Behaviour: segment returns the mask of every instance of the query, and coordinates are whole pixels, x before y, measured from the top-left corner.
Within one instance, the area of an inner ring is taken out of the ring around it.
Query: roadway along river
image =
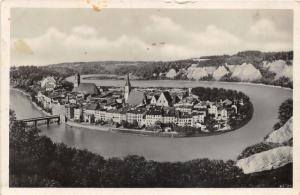
[[[292,90],[265,86],[229,83],[208,82],[186,81],[132,81],[133,86],[147,87],[151,86],[155,87],[159,86],[164,87],[193,87],[197,86],[214,87],[220,87],[242,91],[249,96],[254,106],[254,112],[252,120],[243,127],[235,131],[215,136],[188,138],[177,138],[145,137],[133,135],[116,134],[112,133],[89,130],[81,128],[70,127],[63,125],[53,125],[49,127],[45,126],[41,127],[43,134],[49,137],[55,142],[61,142],[74,147],[88,150],[99,154],[105,157],[122,157],[131,154],[141,155],[148,159],[159,161],[184,161],[199,158],[221,159],[225,160],[234,159],[239,155],[242,150],[248,146],[262,141],[264,136],[270,132],[277,119],[278,108],[281,103],[288,98],[292,97]],[[32,106],[28,98],[21,93],[15,90],[10,90],[10,107],[15,110],[18,118],[24,118],[42,115],[42,113]],[[103,86],[108,85],[123,86],[125,81],[119,80],[103,80],[101,81],[92,81]],[[93,82],[88,80],[83,79],[83,82]]]

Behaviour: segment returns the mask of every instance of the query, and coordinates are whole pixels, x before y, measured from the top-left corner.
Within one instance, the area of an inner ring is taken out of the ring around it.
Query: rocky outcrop
[[[213,75],[213,74],[216,70],[217,68],[213,66],[206,66],[205,68],[204,66],[204,70],[208,73],[206,74],[212,75]]]
[[[197,64],[194,64],[187,69],[187,78],[190,79],[199,80],[210,75],[212,75],[215,80],[219,80],[224,76],[230,73],[232,73],[232,77],[238,78],[242,81],[252,81],[260,79],[262,76],[259,70],[255,68],[252,64],[248,64],[244,63],[241,65],[230,65],[220,66],[217,68],[213,66],[199,67],[197,67]]]
[[[223,76],[227,75],[229,72],[224,66],[220,66],[214,71],[213,76],[213,78],[216,80],[220,80]]]
[[[286,77],[290,79],[292,82],[293,78],[293,67],[291,66],[285,66],[283,70],[282,71],[277,73],[275,77],[275,79],[279,79],[281,77]]]
[[[233,72],[236,67],[236,66],[240,66],[238,65],[227,65],[226,63],[226,68],[227,66],[231,73],[232,72]]]
[[[293,80],[293,70],[292,66],[287,64],[286,61],[282,60],[276,60],[272,62],[268,62],[264,61],[263,63],[263,67],[267,69],[271,72],[275,73],[275,79],[279,79],[281,77],[286,77],[292,80]]]
[[[282,127],[277,130],[274,131],[269,134],[265,140],[265,142],[280,143],[280,144],[283,143],[287,142],[291,139],[293,138],[293,118],[290,118]]]
[[[283,146],[287,144],[292,140],[293,136],[292,130],[293,128],[293,118],[291,117],[282,127],[277,130],[273,131],[265,138],[264,142],[255,145],[247,148],[242,153],[243,159],[238,160],[236,164],[238,167],[242,169],[245,174],[262,171],[274,169],[281,167],[287,164],[292,163],[292,146]],[[246,154],[251,152],[250,156]],[[258,153],[254,153],[255,150]]]
[[[175,69],[170,69],[168,73],[166,75],[167,78],[174,78],[177,74]]]
[[[241,80],[242,81],[252,81],[260,79],[262,76],[259,70],[255,68],[252,64],[248,64],[244,63],[242,65],[236,66],[233,68],[232,77],[235,77]]]
[[[267,170],[275,169],[283,166],[287,164],[292,163],[292,147],[288,146],[280,146],[282,147],[275,148],[270,150],[255,154],[243,159],[237,161],[236,165],[243,170],[244,173],[247,174],[255,172],[259,172]]]
[[[195,67],[198,65],[193,65],[187,69],[187,78],[190,79],[199,80],[203,78],[208,76],[208,74],[206,70],[204,69],[206,68],[199,67]]]

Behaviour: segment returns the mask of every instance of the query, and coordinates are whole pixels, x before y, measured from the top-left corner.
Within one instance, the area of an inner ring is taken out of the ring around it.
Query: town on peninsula
[[[124,86],[120,87],[104,87],[98,86],[94,83],[83,82],[79,72],[74,76],[73,87],[72,91],[65,88],[52,76],[48,76],[39,81],[40,86],[37,95],[32,98],[35,103],[51,115],[60,115],[60,122],[73,126],[88,127],[97,130],[109,130],[115,132],[178,137],[188,136],[207,135],[214,133],[221,133],[236,129],[246,123],[251,118],[252,112],[251,102],[247,96],[241,92],[215,88],[213,89],[200,87],[196,88],[136,88],[131,85],[129,74],[125,76]]]

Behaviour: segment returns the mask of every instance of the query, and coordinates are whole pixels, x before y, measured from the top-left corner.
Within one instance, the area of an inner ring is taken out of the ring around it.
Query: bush
[[[260,143],[250,146],[243,150],[241,154],[239,155],[237,159],[239,160],[240,159],[246,158],[254,154],[269,150],[277,147],[281,145],[280,144],[265,142],[261,142],[263,143]]]
[[[54,144],[48,137],[40,136],[37,128],[26,127],[24,123],[14,121],[13,112],[10,112],[11,116],[9,139],[9,181],[10,187],[278,187],[282,186],[287,187],[291,187],[292,183],[292,165],[290,164],[275,170],[267,171],[246,175],[235,165],[234,161],[199,159],[183,162],[158,162],[146,160],[143,156],[130,155],[123,158],[113,158],[105,159],[101,156],[90,152],[86,150],[71,148],[63,144]]]

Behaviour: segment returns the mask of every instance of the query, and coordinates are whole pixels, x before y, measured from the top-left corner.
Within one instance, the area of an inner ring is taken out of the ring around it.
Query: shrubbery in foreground
[[[11,111],[10,122],[10,163],[10,187],[291,187],[292,183],[292,164],[290,164],[275,170],[261,172],[247,175],[243,174],[241,170],[235,166],[235,162],[230,160],[225,162],[221,160],[198,159],[185,162],[158,162],[146,160],[144,157],[134,155],[123,158],[115,158],[105,159],[101,156],[84,150],[80,150],[68,147],[63,144],[55,144],[47,137],[38,135],[38,129],[34,128],[26,128],[24,123],[13,121],[14,117]]]

